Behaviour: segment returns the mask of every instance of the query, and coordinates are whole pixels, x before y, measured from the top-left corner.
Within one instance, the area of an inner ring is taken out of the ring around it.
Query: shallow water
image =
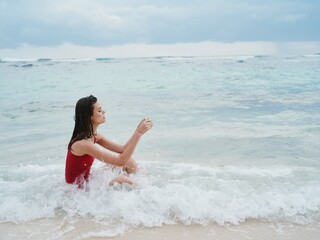
[[[23,60],[1,59],[0,64],[0,77],[2,93],[0,97],[0,148],[2,155],[0,163],[0,223],[26,223],[37,219],[61,217],[75,223],[84,219],[111,229],[106,235],[117,234],[137,226],[156,226],[181,222],[185,224],[235,224],[251,219],[275,221],[284,221],[302,224],[320,221],[320,164],[319,159],[320,125],[320,55],[303,56],[255,56],[220,58],[153,58],[111,59]],[[139,184],[133,188],[125,187],[109,188],[108,183],[112,175],[105,165],[96,161],[93,167],[92,177],[86,191],[81,191],[64,183],[64,164],[67,146],[73,127],[74,104],[79,98],[91,94],[96,95],[106,111],[107,122],[98,129],[111,139],[123,143],[129,138],[141,118],[147,116],[152,118],[155,126],[141,141],[134,156],[144,170],[134,177]]]

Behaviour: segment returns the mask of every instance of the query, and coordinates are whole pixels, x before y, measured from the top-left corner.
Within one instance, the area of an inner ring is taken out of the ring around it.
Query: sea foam
[[[18,223],[44,218],[49,218],[61,215],[70,218],[87,218],[109,225],[122,225],[127,227],[138,226],[160,226],[164,224],[175,224],[179,222],[186,224],[199,224],[206,225],[213,222],[223,225],[227,223],[238,224],[248,219],[260,219],[271,220],[275,219],[298,223],[307,223],[319,220],[320,194],[320,183],[311,180],[320,172],[314,168],[270,166],[262,168],[229,166],[219,167],[204,167],[193,164],[182,164],[166,162],[144,162],[144,171],[132,177],[139,183],[133,187],[127,185],[111,187],[107,184],[116,176],[110,169],[99,163],[95,163],[92,170],[92,177],[85,188],[79,190],[76,186],[65,184],[63,177],[64,165],[53,165],[45,166],[33,165],[21,166],[13,169],[1,168],[0,181],[0,221]],[[300,177],[300,181],[295,180]]]

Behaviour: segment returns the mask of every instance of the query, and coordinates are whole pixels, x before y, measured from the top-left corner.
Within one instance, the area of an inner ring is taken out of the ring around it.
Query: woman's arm
[[[119,153],[123,153],[124,150],[126,145],[122,145],[114,142],[106,138],[105,136],[99,134],[96,136],[97,142],[98,144],[107,149],[114,152]]]
[[[134,136],[133,134],[130,139],[129,139],[125,145],[122,145],[114,142],[108,139],[104,136],[100,134],[99,133],[96,137],[97,139],[97,143],[107,149],[114,152],[119,153],[123,153],[127,147]],[[152,126],[152,122],[150,119],[146,118],[147,119],[142,120],[138,126],[137,129],[143,121],[147,121],[145,122],[151,124],[151,128]]]
[[[115,156],[101,148],[95,145],[92,141],[84,140],[79,141],[74,143],[72,147],[73,151],[80,155],[87,154],[92,156],[102,161],[113,165],[120,166],[125,166],[130,159],[142,135],[152,128],[152,121],[148,119],[145,119],[141,121],[136,130],[128,142],[126,147],[123,152]]]
[[[127,146],[129,146],[128,150],[118,155],[113,155],[109,152],[102,148],[96,145],[91,141],[87,140],[83,140],[76,142],[72,145],[72,150],[78,155],[82,155],[87,154],[101,161],[117,166],[125,166],[129,160],[132,155],[141,136],[139,136],[136,132],[132,142]]]

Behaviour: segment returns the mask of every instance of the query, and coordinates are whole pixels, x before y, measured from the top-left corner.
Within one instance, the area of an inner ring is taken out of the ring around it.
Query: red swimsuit
[[[82,156],[78,156],[74,155],[71,151],[69,148],[66,159],[65,178],[66,182],[70,184],[76,183],[80,189],[81,187],[82,189],[83,183],[84,181],[88,181],[89,176],[91,167],[94,160],[95,159],[91,156],[86,154]]]

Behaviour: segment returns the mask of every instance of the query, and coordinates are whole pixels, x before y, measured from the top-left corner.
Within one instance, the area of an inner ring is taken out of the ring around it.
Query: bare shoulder
[[[88,148],[94,144],[92,140],[90,139],[81,139],[83,140],[76,141],[76,142],[72,144],[72,149],[73,153],[75,153],[77,155],[82,155],[86,154]]]

